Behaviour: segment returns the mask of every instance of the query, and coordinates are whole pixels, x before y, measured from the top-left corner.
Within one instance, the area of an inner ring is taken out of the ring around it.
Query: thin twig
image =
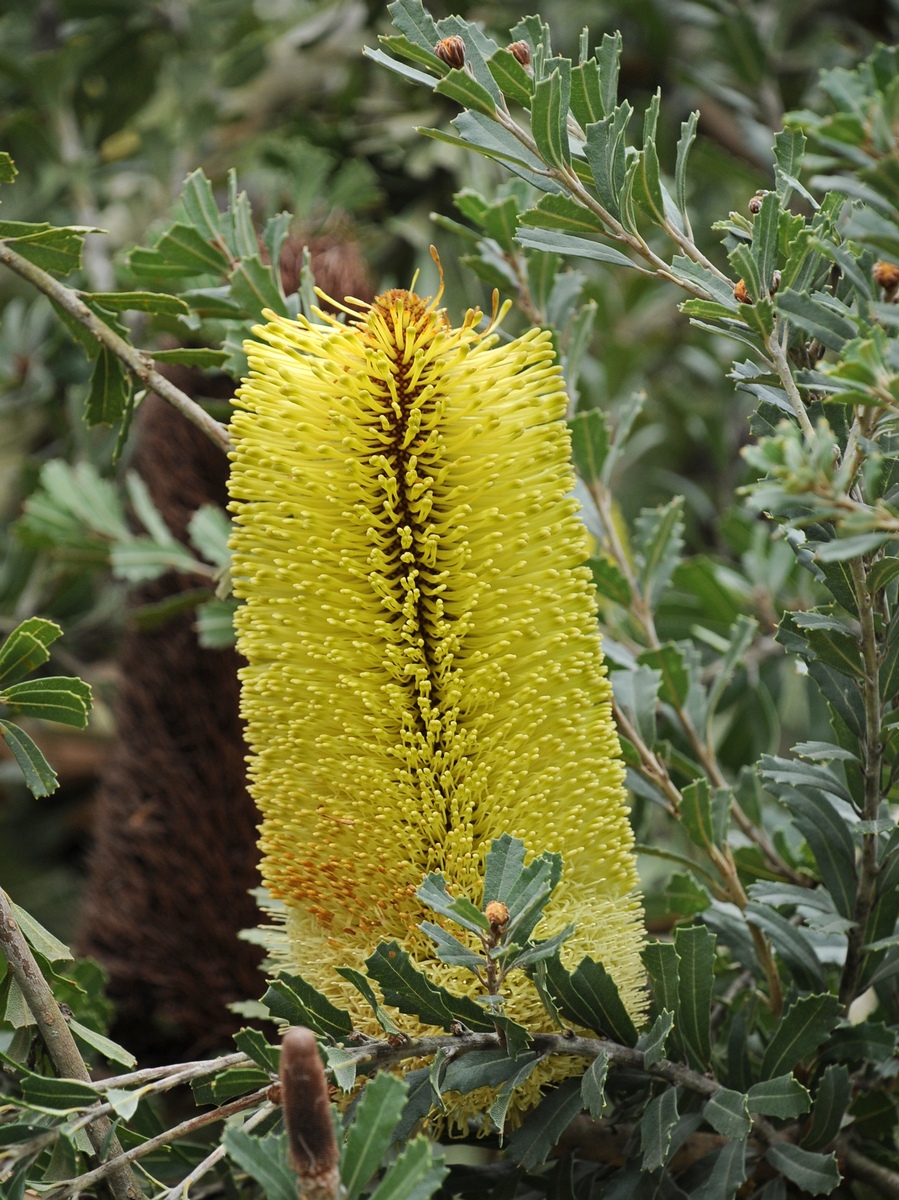
[[[225,1146],[221,1143],[192,1170],[178,1185],[155,1196],[151,1200],[176,1200],[180,1197],[186,1196],[189,1188],[218,1163],[226,1154]],[[248,1131],[262,1122],[273,1110],[273,1104],[266,1103],[255,1113],[245,1121],[242,1127],[244,1131]]]
[[[12,973],[36,1021],[50,1055],[61,1077],[90,1083],[90,1075],[60,1008],[21,931],[6,893],[0,888],[0,944]],[[122,1149],[107,1116],[101,1115],[88,1126],[87,1133],[100,1161],[108,1151],[115,1157],[98,1168],[107,1177],[116,1200],[135,1200],[143,1195],[136,1180],[122,1157]]]
[[[230,438],[227,429],[217,421],[194,400],[156,370],[150,355],[137,349],[108,326],[91,311],[74,290],[65,286],[48,273],[17,254],[7,243],[0,241],[0,261],[51,299],[87,330],[98,342],[114,354],[151,390],[172,405],[221,449],[227,452],[230,446]]]
[[[815,431],[808,416],[806,408],[794,378],[784,349],[778,337],[777,324],[773,332],[764,340],[777,374],[789,400],[801,429],[809,442],[815,438]]]

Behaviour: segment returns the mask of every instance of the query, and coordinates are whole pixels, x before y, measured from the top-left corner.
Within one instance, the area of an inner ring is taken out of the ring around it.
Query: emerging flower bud
[[[459,36],[455,35],[443,39],[436,44],[434,51],[437,57],[452,68],[462,68],[465,63],[465,47],[463,39]]]
[[[899,264],[894,263],[887,260],[878,260],[871,271],[875,283],[885,291],[890,299],[899,287]]]
[[[504,903],[497,901],[489,901],[485,907],[485,914],[493,929],[494,933],[501,933],[509,919],[509,911],[507,907]]]
[[[530,66],[531,60],[531,53],[529,44],[524,41],[516,41],[508,46],[507,49],[522,66],[526,68]]]
[[[304,1027],[293,1027],[286,1032],[282,1041],[280,1069],[280,1100],[283,1107],[283,1117],[291,1160],[298,1176],[301,1196],[308,1200],[337,1200],[340,1190],[339,1155],[335,1137],[327,1082],[314,1035]]]
[[[739,279],[733,290],[733,295],[738,302],[744,304],[754,304],[749,293],[744,280]]]
[[[760,212],[764,198],[767,193],[768,192],[762,191],[755,194],[750,200],[748,204],[749,211],[752,215],[756,215]]]

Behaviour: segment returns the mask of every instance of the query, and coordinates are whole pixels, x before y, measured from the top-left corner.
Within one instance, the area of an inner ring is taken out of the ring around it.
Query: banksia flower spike
[[[574,920],[578,929],[562,951],[569,967],[587,953],[607,965],[632,1016],[641,1012],[641,914],[609,688],[602,662],[586,535],[573,497],[564,386],[547,331],[533,330],[503,345],[475,309],[454,329],[436,303],[395,289],[348,313],[348,324],[273,318],[247,346],[251,374],[239,392],[232,430],[233,580],[243,604],[237,618],[252,790],[262,813],[262,871],[268,891],[287,908],[282,961],[352,1014],[359,1030],[379,1033],[368,1006],[334,968],[361,966],[378,942],[395,938],[435,981],[476,996],[479,985],[468,971],[440,963],[418,924],[426,914],[413,892],[428,872],[443,871],[450,891],[483,906],[483,863],[492,838],[508,832],[530,849],[561,852],[565,871],[536,935],[549,937]],[[506,1013],[533,1029],[550,1028],[536,991],[521,971],[509,975]],[[534,1087],[572,1071],[569,1059],[531,1075]]]

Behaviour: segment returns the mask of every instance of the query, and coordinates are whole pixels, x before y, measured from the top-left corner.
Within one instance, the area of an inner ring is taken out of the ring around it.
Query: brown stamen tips
[[[339,1159],[327,1082],[314,1035],[306,1028],[296,1027],[288,1030],[282,1040],[280,1074],[283,1115],[291,1160],[298,1176],[301,1194],[305,1200],[338,1200],[340,1192]]]
[[[734,297],[739,303],[748,304],[752,304],[753,302],[750,296],[744,280],[740,278],[733,290]]]
[[[526,68],[530,66],[531,60],[531,54],[530,47],[526,41],[518,41],[509,45],[507,49],[520,64]]]
[[[452,68],[462,68],[465,63],[465,47],[463,39],[459,36],[454,35],[443,39],[435,46],[434,54]]]
[[[509,911],[507,907],[504,903],[497,901],[489,901],[485,907],[485,915],[490,923],[493,934],[497,935],[501,934],[509,920]]]
[[[875,283],[883,289],[887,300],[893,300],[899,287],[899,264],[884,260],[879,260],[874,265],[872,273]]]
[[[749,211],[752,215],[756,215],[760,212],[764,198],[767,193],[766,191],[760,191],[751,198],[748,204]]]

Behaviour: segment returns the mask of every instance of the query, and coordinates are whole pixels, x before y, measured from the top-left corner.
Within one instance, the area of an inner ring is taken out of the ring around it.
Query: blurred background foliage
[[[235,168],[260,224],[283,208],[296,213],[296,235],[357,241],[377,286],[406,285],[420,268],[419,291],[433,291],[438,281],[427,247],[436,243],[446,275],[448,303],[454,316],[471,303],[489,307],[492,286],[520,301],[505,325],[510,333],[545,314],[542,255],[527,256],[471,221],[478,204],[453,205],[460,191],[493,193],[500,176],[493,164],[417,134],[416,126],[446,128],[457,108],[398,79],[361,55],[391,23],[380,0],[41,0],[7,0],[0,11],[0,142],[20,170],[15,188],[4,189],[3,219],[87,225],[107,231],[88,240],[83,285],[98,292],[134,286],[124,252],[154,242],[188,172],[201,167],[224,196],[227,170]],[[0,277],[0,632],[35,612],[57,620],[65,631],[59,667],[92,681],[99,701],[87,736],[34,731],[64,782],[53,800],[31,801],[8,760],[0,760],[0,877],[14,898],[65,938],[74,929],[80,859],[89,834],[91,788],[111,730],[116,645],[124,620],[125,581],[111,579],[105,555],[89,544],[61,551],[30,536],[20,517],[46,462],[58,458],[90,466],[117,483],[128,465],[128,452],[112,467],[113,433],[79,418],[91,367],[44,300],[7,273]],[[727,383],[728,346],[691,328],[677,310],[677,291],[635,273],[580,264],[581,299],[595,302],[590,352],[580,357],[578,409],[601,408],[617,423],[646,395],[615,490],[623,521],[675,495],[684,496],[690,552],[659,615],[662,638],[686,636],[697,604],[725,630],[740,611],[750,611],[773,633],[777,612],[798,604],[812,583],[797,576],[792,553],[730,500],[747,471],[738,451],[747,436],[748,401]],[[817,82],[820,70],[851,65],[899,32],[897,0],[628,0],[627,4],[559,0],[543,7],[558,53],[573,55],[584,24],[597,42],[604,31],[623,30],[621,92],[641,111],[659,86],[665,99],[658,143],[663,169],[671,171],[681,122],[697,107],[701,113],[688,199],[698,242],[713,261],[725,262],[714,224],[770,184],[772,134],[790,109],[827,110]],[[810,718],[777,658],[751,665],[754,702],[729,733],[721,758],[733,768],[800,736]],[[506,30],[535,7],[533,0],[475,3],[431,4],[435,18],[456,12],[504,38]],[[135,343],[153,346],[172,331],[139,315]],[[784,712],[795,728],[780,729]]]

